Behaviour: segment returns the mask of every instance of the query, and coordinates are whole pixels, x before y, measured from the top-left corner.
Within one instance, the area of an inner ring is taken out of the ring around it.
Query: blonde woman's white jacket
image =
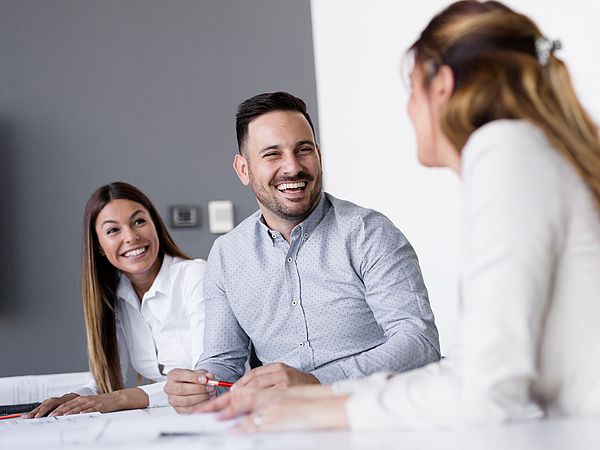
[[[576,416],[600,416],[600,215],[591,192],[573,167],[547,140],[542,132],[527,122],[514,120],[500,120],[485,125],[473,133],[462,152],[462,258],[460,270],[460,307],[457,339],[446,359],[419,369],[394,376],[381,373],[361,381],[340,382],[333,386],[338,394],[350,393],[347,410],[352,429],[421,428],[513,420],[540,417],[549,409]]]

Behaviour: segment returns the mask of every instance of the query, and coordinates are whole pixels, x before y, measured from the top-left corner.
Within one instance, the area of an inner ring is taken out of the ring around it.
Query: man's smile
[[[307,183],[306,181],[298,181],[296,182],[286,182],[276,185],[276,187],[279,191],[283,192],[288,191],[296,192],[297,191],[302,190],[306,187]]]

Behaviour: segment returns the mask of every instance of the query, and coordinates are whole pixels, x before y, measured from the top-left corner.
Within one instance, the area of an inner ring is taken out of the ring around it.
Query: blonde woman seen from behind
[[[169,370],[176,367],[193,367],[202,352],[204,321],[204,306],[202,288],[206,261],[193,260],[177,247],[153,204],[139,189],[127,183],[116,182],[101,187],[92,194],[85,207],[83,234],[82,286],[84,311],[88,341],[88,354],[93,381],[75,392],[48,399],[27,415],[28,418],[99,411],[103,412],[168,405],[167,398],[163,391],[164,381]],[[143,377],[156,383],[133,388],[125,388],[125,375],[129,364]]]
[[[204,410],[224,410],[223,417],[249,413],[239,426],[246,431],[347,428],[359,430],[449,427],[539,418],[549,411],[580,417],[600,416],[600,347],[600,329],[596,323],[600,313],[600,148],[598,129],[576,98],[566,66],[555,54],[560,44],[545,37],[529,18],[517,13],[498,2],[456,2],[432,19],[408,53],[415,58],[411,76],[412,89],[408,110],[417,135],[418,157],[423,165],[450,167],[462,178],[462,255],[459,278],[461,307],[456,345],[444,360],[403,374],[380,373],[364,380],[342,382],[329,386],[293,388],[282,392],[271,391],[255,392],[240,390],[214,400]]]

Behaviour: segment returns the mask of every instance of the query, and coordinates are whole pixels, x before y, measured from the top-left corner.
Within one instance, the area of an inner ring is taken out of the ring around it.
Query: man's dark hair
[[[315,132],[312,121],[308,113],[305,101],[286,92],[274,92],[272,93],[265,93],[257,95],[246,100],[239,105],[236,117],[236,132],[239,152],[242,153],[242,148],[247,139],[249,123],[255,118],[270,112],[277,111],[295,111],[299,112],[305,117],[309,124],[314,136]]]

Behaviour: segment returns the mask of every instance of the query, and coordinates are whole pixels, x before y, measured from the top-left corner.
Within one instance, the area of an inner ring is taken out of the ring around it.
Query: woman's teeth
[[[145,252],[146,250],[146,248],[144,247],[142,248],[141,248],[129,251],[124,254],[125,257],[137,256]]]

